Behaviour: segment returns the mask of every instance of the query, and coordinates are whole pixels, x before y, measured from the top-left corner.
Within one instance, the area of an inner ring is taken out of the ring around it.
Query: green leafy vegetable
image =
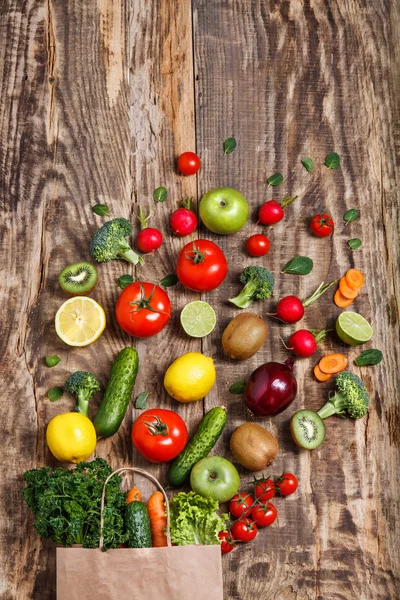
[[[345,226],[349,223],[356,220],[360,217],[360,211],[356,209],[348,209],[350,210],[346,211],[343,217],[343,218],[345,222]]]
[[[35,520],[34,526],[41,538],[49,538],[61,546],[69,547],[73,544],[81,544],[87,548],[97,548],[99,544],[100,530],[100,506],[103,487],[105,480],[112,472],[112,468],[100,457],[89,463],[81,462],[73,469],[58,468],[52,471],[47,466],[25,472],[24,479],[27,485],[22,492],[22,496],[33,513]],[[104,548],[119,548],[127,539],[124,526],[124,515],[126,503],[126,494],[120,491],[121,479],[117,474],[107,483],[103,533],[104,539]]]
[[[309,172],[314,168],[314,162],[311,158],[307,157],[301,160],[301,162],[305,169]]]
[[[282,174],[278,173],[275,174],[270,176],[267,180],[268,186],[278,187],[284,180]]]
[[[347,243],[350,249],[355,250],[360,248],[362,244],[361,240],[358,238],[349,239]]]
[[[223,144],[224,154],[228,154],[232,153],[235,149],[237,145],[236,139],[233,137],[226,139]]]
[[[60,360],[60,358],[56,355],[47,355],[45,358],[46,365],[49,367],[53,367],[59,364]]]
[[[188,493],[180,492],[171,499],[170,504],[171,532],[172,543],[179,546],[196,544],[203,545],[216,545],[221,543],[217,535],[226,529],[228,515],[224,514],[220,516],[217,513],[219,506],[218,502],[212,499],[203,497],[192,491]]]
[[[162,202],[166,201],[167,197],[167,191],[165,187],[159,187],[155,189],[153,193],[153,198],[155,202]]]
[[[333,152],[331,152],[326,156],[325,160],[325,164],[328,168],[333,169],[337,169],[340,165],[340,157],[337,153]]]
[[[171,287],[177,284],[179,280],[176,274],[172,273],[173,274],[169,274],[163,278],[160,282],[160,285],[164,287]]]
[[[149,395],[149,393],[147,392],[141,392],[137,397],[135,401],[135,408],[138,409],[145,409],[146,407],[147,399]]]
[[[381,351],[377,349],[370,349],[362,352],[353,362],[358,366],[370,366],[379,364],[383,360],[383,355]]]
[[[59,400],[63,395],[64,390],[63,389],[63,388],[59,386],[55,386],[48,391],[47,395],[49,399],[51,402],[55,402]]]
[[[92,207],[93,212],[99,216],[107,216],[109,213],[109,208],[107,205],[103,204],[96,204],[96,205]]]
[[[132,275],[126,274],[117,279],[117,285],[120,289],[124,289],[126,287],[130,284],[134,282],[134,279]]]
[[[245,390],[246,386],[246,381],[244,380],[239,380],[230,386],[229,391],[230,393],[235,394],[243,394]]]
[[[287,263],[286,263],[282,269],[283,273],[291,274],[306,275],[312,271],[313,267],[313,261],[309,257],[303,256],[297,256],[292,259]]]

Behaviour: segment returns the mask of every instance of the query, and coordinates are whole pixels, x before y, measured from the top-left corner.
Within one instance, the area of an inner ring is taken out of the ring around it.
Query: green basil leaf
[[[178,279],[177,274],[173,273],[166,276],[160,281],[160,285],[164,287],[171,287],[177,284],[179,280]]]
[[[232,153],[235,149],[237,145],[236,139],[233,137],[226,139],[223,144],[224,154],[228,154]]]
[[[313,268],[313,261],[309,257],[303,256],[297,256],[292,259],[287,263],[286,263],[282,269],[282,272],[285,273],[290,274],[305,275],[309,274]]]
[[[64,391],[62,387],[56,386],[55,386],[48,391],[47,395],[49,399],[51,402],[55,402],[59,400],[63,395]]]
[[[311,158],[307,157],[303,159],[302,158],[301,162],[305,169],[309,172],[314,168],[314,162]]]
[[[56,355],[47,355],[45,358],[46,365],[49,367],[54,367],[60,362],[60,358]]]
[[[245,390],[246,386],[246,381],[244,380],[239,380],[230,386],[229,391],[230,393],[235,394],[243,394]]]
[[[358,366],[363,366],[376,365],[380,363],[383,359],[383,355],[381,351],[377,349],[370,349],[362,352],[353,362]]]
[[[96,205],[92,207],[93,212],[99,216],[106,216],[108,215],[110,211],[108,206],[104,204],[96,204]]]
[[[337,169],[340,165],[340,157],[337,153],[333,152],[331,152],[326,156],[325,160],[325,164],[328,168],[333,169]]]
[[[346,224],[347,226],[347,224],[356,220],[360,217],[360,211],[356,209],[348,209],[350,210],[346,211],[343,217],[344,220]]]
[[[267,180],[268,186],[278,187],[284,180],[282,174],[278,173],[275,174],[270,176]]]
[[[155,202],[162,202],[166,201],[167,197],[167,191],[165,187],[159,187],[155,189],[153,193],[153,198]]]
[[[149,393],[147,392],[141,392],[137,397],[135,401],[135,408],[138,409],[144,409],[146,408],[147,400]]]
[[[120,289],[124,289],[126,287],[130,284],[134,282],[134,279],[132,275],[126,274],[117,279],[117,285]]]
[[[349,240],[348,240],[347,244],[351,250],[356,250],[361,247],[362,243],[362,241],[358,238],[354,238]]]

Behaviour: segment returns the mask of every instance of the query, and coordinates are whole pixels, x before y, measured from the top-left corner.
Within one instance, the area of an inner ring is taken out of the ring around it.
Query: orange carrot
[[[152,547],[162,547],[167,546],[166,530],[167,524],[166,512],[163,495],[159,490],[150,496],[147,504],[147,508],[150,520],[150,524],[152,539]]]
[[[126,503],[129,504],[130,502],[137,501],[142,502],[142,494],[138,488],[134,487],[132,487],[128,492]]]
[[[360,270],[355,269],[351,269],[349,270],[348,270],[345,276],[346,280],[348,286],[358,291],[363,287],[364,283],[364,277]]]
[[[347,284],[346,279],[345,277],[342,277],[339,282],[339,289],[342,295],[343,296],[348,299],[355,299],[358,295],[358,291],[352,288]]]
[[[338,373],[346,368],[347,364],[347,358],[343,354],[339,353],[334,353],[324,356],[319,362],[318,366],[321,371],[326,374],[334,374]]]
[[[329,380],[332,376],[331,374],[327,374],[322,372],[319,367],[319,365],[315,365],[314,370],[314,374],[317,380],[321,382],[323,382]]]
[[[353,299],[351,299],[345,298],[341,293],[339,288],[335,293],[334,297],[334,301],[337,306],[341,308],[345,308],[349,306],[353,303]]]

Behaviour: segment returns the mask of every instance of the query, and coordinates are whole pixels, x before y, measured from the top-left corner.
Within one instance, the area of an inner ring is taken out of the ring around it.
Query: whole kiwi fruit
[[[224,331],[222,337],[222,346],[225,353],[234,360],[245,360],[253,356],[259,350],[266,340],[268,333],[268,325],[258,316],[249,312],[245,312],[238,315],[232,319]]]
[[[250,471],[255,472],[262,471],[272,463],[278,454],[279,448],[278,442],[274,435],[258,424],[250,422],[246,422],[235,429],[231,435],[230,444],[230,448],[233,455],[237,462]]]

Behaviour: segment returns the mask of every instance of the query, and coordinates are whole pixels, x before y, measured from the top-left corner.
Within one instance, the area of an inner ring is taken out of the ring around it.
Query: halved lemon
[[[98,339],[104,330],[106,325],[106,317],[103,308],[95,301],[91,298],[82,296],[76,296],[64,302],[60,307],[55,316],[55,328],[58,335],[65,343],[71,346],[86,346]]]

